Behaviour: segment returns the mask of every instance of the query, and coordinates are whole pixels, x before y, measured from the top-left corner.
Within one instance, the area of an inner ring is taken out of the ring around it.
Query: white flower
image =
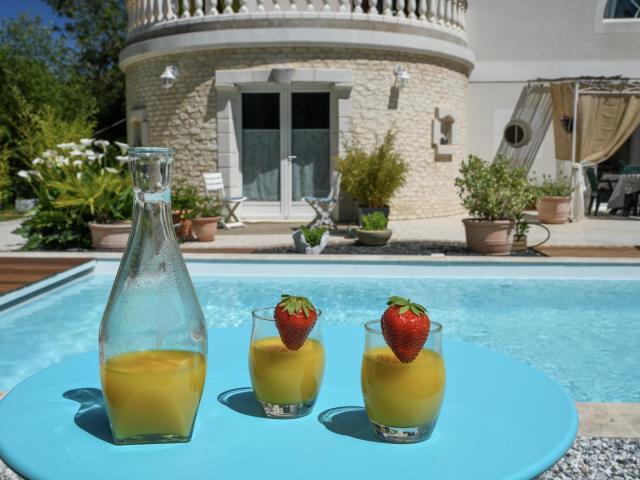
[[[95,161],[98,157],[94,154],[89,154],[88,156],[87,154],[87,159],[91,162]]]
[[[21,170],[17,172],[17,175],[22,178],[29,178],[30,176],[29,172],[28,172],[24,170]]]
[[[76,177],[79,181],[82,177],[82,173],[80,172],[79,172],[77,174],[76,172]]]
[[[32,160],[32,165],[37,165],[42,163],[45,161],[42,158],[38,157]]]
[[[62,143],[57,145],[58,148],[70,150],[75,149],[79,148],[77,147],[79,146],[74,143]]]
[[[129,147],[126,143],[118,142],[116,140],[115,145],[118,146],[120,148],[122,155],[126,155],[127,151]]]
[[[114,168],[109,167],[105,167],[105,170],[110,173],[118,173],[118,170]]]
[[[122,162],[127,162],[129,161],[129,157],[127,156],[117,156],[116,159],[117,161]]]
[[[92,139],[91,139],[84,138],[80,140],[81,145],[88,147],[92,145],[93,141]]]
[[[29,175],[38,177],[38,178],[42,179],[42,174],[41,176],[40,172],[33,170],[29,170],[28,173]]]
[[[55,160],[56,160],[56,164],[59,166],[68,166],[69,164],[69,159],[66,157],[62,156],[58,156]]]
[[[105,152],[110,142],[105,140],[96,140],[95,142],[94,140],[94,145],[98,146],[103,150],[101,151]]]
[[[98,154],[97,157],[97,158],[100,162],[105,156],[105,154]]]
[[[74,165],[72,166],[79,167],[83,165],[83,161],[79,160],[75,160],[72,164]]]
[[[57,154],[57,152],[53,150],[49,149],[42,154],[43,157],[48,158],[54,158]]]
[[[71,157],[72,156],[83,156],[83,152],[79,150],[75,149],[70,152]]]

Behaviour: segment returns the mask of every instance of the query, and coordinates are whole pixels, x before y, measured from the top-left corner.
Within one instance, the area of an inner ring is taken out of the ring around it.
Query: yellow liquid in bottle
[[[170,350],[151,350],[126,353],[109,358],[101,368],[101,377],[105,401],[113,433],[115,439],[124,439],[128,437],[150,435],[173,435],[179,437],[189,437],[203,390],[206,371],[206,359],[202,354],[190,351]]]
[[[307,339],[301,348],[295,351],[290,350],[284,345],[279,337],[269,337],[254,341],[251,346],[249,359],[252,384],[257,398],[264,402],[282,405],[302,403],[312,400],[316,397],[322,379],[324,368],[324,348],[318,340]]]
[[[445,385],[445,371],[443,358],[434,351],[423,349],[412,363],[405,364],[399,361],[389,347],[378,347],[365,352],[362,365],[362,387],[367,413],[370,419],[379,424],[386,426],[405,428],[430,424],[436,420],[442,403]]]

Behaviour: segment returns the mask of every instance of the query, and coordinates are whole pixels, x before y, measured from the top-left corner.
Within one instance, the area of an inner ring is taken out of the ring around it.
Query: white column
[[[339,3],[339,12],[341,13],[345,13],[349,12],[349,5],[348,0],[340,0]]]
[[[249,8],[248,10],[247,4],[248,0],[240,0],[240,6],[239,13],[249,13]]]
[[[280,3],[279,5],[280,0],[273,0],[272,12],[273,11],[277,11],[275,12],[281,11]]]
[[[362,5],[363,1],[364,0],[354,0],[354,13],[363,13]]]
[[[314,5],[313,0],[307,0],[307,6],[306,11],[311,12],[315,11],[315,9]]]
[[[195,11],[194,16],[199,17],[203,16],[204,15],[203,8],[203,0],[195,0],[194,5],[195,3]]]
[[[205,0],[205,14],[208,15],[218,15],[219,13],[217,9],[217,0]]]
[[[175,10],[174,0],[167,0],[166,3],[166,19],[169,21],[175,20],[176,16],[176,8]]]
[[[392,8],[392,0],[384,0],[384,4],[383,2],[384,7],[383,11],[383,15],[389,16],[393,15]]]
[[[257,5],[256,10],[259,12],[265,12],[264,1],[265,0],[257,0]]]
[[[446,0],[448,1],[447,12],[447,22],[446,20],[447,25],[451,26],[453,25],[453,21],[454,3],[455,0]]]
[[[428,8],[427,10],[428,3],[427,5],[427,0],[419,0],[418,9],[419,19],[422,20],[427,20],[427,14]]]
[[[459,27],[459,19],[458,21],[459,14],[459,10],[460,4],[459,0],[453,0],[453,5],[452,18],[451,22],[454,27],[457,28]]]
[[[223,14],[233,14],[232,3],[233,5],[233,0],[224,0],[224,3],[225,7],[223,11]]]
[[[377,1],[375,0],[368,0],[369,4],[368,14],[376,15],[378,14],[377,5]]]
[[[439,24],[443,24],[445,20],[445,4],[446,0],[437,0],[438,2],[438,8],[437,12],[436,19]]]
[[[396,16],[399,17],[405,17],[404,9],[405,5],[405,0],[396,0]]]
[[[411,19],[415,19],[417,18],[416,13],[417,4],[416,6],[416,0],[408,0],[408,13],[409,11],[408,18]]]
[[[467,5],[464,1],[460,7],[459,16],[459,20],[460,26],[463,31],[466,30],[466,15]]]
[[[190,18],[190,4],[189,0],[182,0],[182,5],[183,9],[182,18]]]
[[[436,15],[437,17],[437,4],[438,0],[427,0],[427,18],[429,22],[435,23],[437,20]]]
[[[330,4],[330,0],[323,0],[324,5],[323,7],[323,11],[326,12],[330,12],[331,10]]]

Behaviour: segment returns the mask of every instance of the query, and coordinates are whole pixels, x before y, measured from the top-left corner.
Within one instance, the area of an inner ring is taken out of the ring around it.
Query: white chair
[[[238,218],[235,212],[239,205],[247,199],[247,197],[233,196],[227,196],[224,189],[224,184],[222,174],[218,172],[214,173],[203,173],[203,177],[205,182],[205,190],[208,195],[214,195],[221,201],[222,210],[227,209],[226,217],[222,212],[222,218],[220,222],[223,227],[227,229],[238,227],[244,227],[244,225]]]
[[[338,172],[333,172],[332,174],[330,191],[327,197],[323,197],[307,196],[302,198],[314,209],[316,215],[315,219],[307,226],[312,227],[320,227],[326,225],[335,230],[337,226],[331,215],[336,208],[339,198],[341,174]]]

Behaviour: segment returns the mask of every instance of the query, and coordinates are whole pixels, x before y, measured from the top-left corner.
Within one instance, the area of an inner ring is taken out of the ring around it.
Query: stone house
[[[202,186],[202,172],[222,171],[229,195],[247,195],[240,214],[246,220],[306,220],[312,215],[302,196],[326,193],[335,163],[353,138],[370,149],[391,127],[397,131],[399,149],[410,167],[409,182],[392,201],[392,217],[405,219],[452,215],[462,211],[453,182],[462,160],[472,151],[490,160],[494,156],[523,86],[531,79],[548,76],[618,74],[640,78],[637,44],[640,40],[640,21],[629,14],[633,0],[564,0],[560,2],[532,2],[524,0],[452,0],[310,0],[138,0],[126,0],[129,21],[128,42],[119,62],[127,77],[128,142],[133,145],[171,146],[176,149],[175,175]],[[545,138],[536,158],[536,167],[543,172],[557,170],[551,140]],[[353,200],[343,193],[338,211],[342,220],[351,216]]]

